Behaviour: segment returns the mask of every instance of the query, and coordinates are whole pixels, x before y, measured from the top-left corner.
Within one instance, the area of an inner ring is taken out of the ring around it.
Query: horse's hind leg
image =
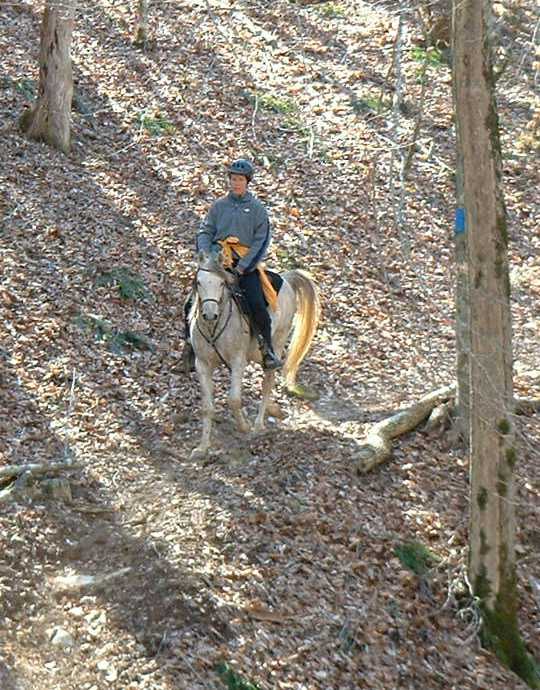
[[[210,447],[210,440],[214,411],[213,388],[212,369],[198,360],[197,359],[196,364],[197,373],[200,381],[202,405],[202,420],[203,426],[201,439],[199,445],[191,452],[191,459],[198,459],[204,457],[207,453]]]
[[[254,426],[254,431],[259,432],[265,429],[265,421],[267,409],[269,403],[275,380],[275,371],[266,371],[264,375],[262,387],[262,397],[258,412]]]
[[[231,383],[229,391],[228,401],[229,407],[234,417],[236,424],[238,430],[243,433],[249,432],[250,428],[248,420],[242,408],[242,384],[245,366],[245,361],[233,363],[231,370]]]

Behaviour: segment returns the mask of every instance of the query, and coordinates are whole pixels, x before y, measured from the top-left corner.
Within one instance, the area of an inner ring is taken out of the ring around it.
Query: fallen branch
[[[79,575],[75,574],[66,576],[59,576],[52,579],[51,582],[54,588],[58,592],[64,592],[90,588],[91,587],[99,587],[125,575],[131,571],[132,567],[126,567],[107,574],[91,575]]]
[[[63,471],[77,469],[83,466],[75,463],[71,464],[64,462],[59,463],[32,463],[20,465],[8,465],[4,467],[0,467],[0,481],[11,478],[17,477],[24,474],[28,476],[39,476],[45,474],[56,474]]]
[[[452,412],[455,402],[456,385],[452,384],[429,393],[410,407],[398,412],[394,415],[375,424],[369,429],[363,441],[358,448],[357,464],[357,471],[361,474],[368,472],[391,457],[392,451],[392,439],[412,431],[427,418],[426,430],[430,431],[442,425],[444,421]],[[514,414],[526,414],[540,411],[540,398],[514,398]]]
[[[540,398],[515,398],[515,406],[514,410],[515,414],[526,414],[535,412],[540,411]]]
[[[358,462],[357,469],[359,473],[366,473],[389,458],[392,452],[392,439],[404,434],[416,428],[422,421],[428,417],[433,409],[452,398],[455,393],[455,385],[453,384],[430,393],[422,398],[414,405],[372,426],[368,432],[363,443],[358,447]]]
[[[453,401],[447,401],[433,408],[424,427],[424,431],[431,432],[437,429],[442,429],[450,416],[453,405]]]

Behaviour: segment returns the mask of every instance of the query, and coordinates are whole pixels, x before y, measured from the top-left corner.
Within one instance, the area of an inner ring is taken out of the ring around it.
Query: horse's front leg
[[[250,426],[247,418],[242,408],[242,385],[246,361],[243,359],[239,359],[231,364],[231,382],[229,392],[228,401],[229,407],[234,417],[236,424],[238,430],[243,433],[249,432]]]
[[[275,377],[276,371],[265,371],[262,386],[262,397],[258,412],[254,426],[254,431],[257,432],[264,431],[266,414],[272,391],[274,387]]]
[[[212,375],[213,371],[211,367],[197,359],[196,362],[196,367],[201,389],[202,415],[202,435],[199,445],[191,452],[191,459],[200,459],[206,455],[210,447],[210,440],[214,411],[213,382]]]

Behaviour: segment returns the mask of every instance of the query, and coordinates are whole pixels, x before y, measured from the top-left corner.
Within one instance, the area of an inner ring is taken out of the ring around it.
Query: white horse
[[[242,407],[241,391],[244,373],[248,361],[261,362],[261,355],[256,338],[252,335],[247,318],[243,313],[233,295],[234,276],[223,268],[222,257],[200,252],[196,281],[196,290],[190,315],[190,337],[196,359],[195,365],[201,387],[203,430],[200,443],[191,453],[192,460],[204,457],[210,448],[210,439],[214,412],[213,371],[221,364],[227,365],[231,375],[228,403],[239,431],[250,432],[250,426]],[[276,354],[281,357],[292,329],[292,336],[288,347],[283,369],[286,384],[289,389],[294,386],[298,369],[310,346],[317,327],[320,309],[318,290],[313,280],[306,272],[295,269],[284,274],[275,311],[270,310],[272,325],[272,340]],[[265,371],[262,388],[262,397],[253,431],[261,431],[264,427],[266,413],[275,381],[275,371]]]

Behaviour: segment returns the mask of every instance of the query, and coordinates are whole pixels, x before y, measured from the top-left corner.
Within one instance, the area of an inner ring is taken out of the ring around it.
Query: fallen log
[[[8,465],[0,468],[0,484],[10,483],[4,489],[0,490],[0,505],[16,500],[23,497],[34,499],[41,494],[53,499],[71,502],[72,498],[70,485],[68,480],[61,478],[47,479],[43,480],[42,476],[51,474],[56,475],[67,470],[79,469],[83,466],[79,463],[73,463],[60,462],[56,463],[31,463],[20,465]],[[33,480],[37,480],[36,484]]]
[[[396,414],[373,425],[369,430],[357,451],[357,471],[362,474],[368,472],[378,465],[389,459],[392,453],[392,439],[411,431],[430,415],[433,409],[451,399],[455,394],[456,386],[453,384],[436,390],[425,396],[412,406],[396,413]]]
[[[447,417],[452,413],[455,403],[456,384],[451,384],[430,393],[422,398],[415,404],[373,425],[369,430],[357,450],[357,471],[361,474],[365,473],[389,459],[392,453],[392,439],[412,431],[427,418],[426,430],[433,430],[442,424]],[[514,398],[514,414],[530,414],[540,410],[540,398]]]
[[[129,566],[107,574],[87,575],[74,574],[66,576],[59,576],[51,579],[51,583],[54,589],[60,593],[87,589],[93,587],[99,587],[127,574],[133,569]]]
[[[527,414],[536,412],[540,410],[540,398],[515,398],[515,408],[514,410],[515,414]]]

